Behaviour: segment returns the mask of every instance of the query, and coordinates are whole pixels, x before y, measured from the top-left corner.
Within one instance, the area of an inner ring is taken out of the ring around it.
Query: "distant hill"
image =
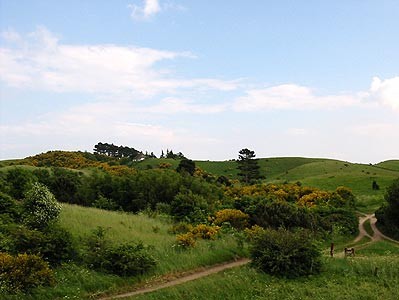
[[[275,158],[259,158],[260,174],[265,177],[265,181],[278,183],[291,182],[299,182],[305,185],[314,186],[322,189],[333,190],[338,186],[346,186],[352,189],[356,195],[375,195],[382,196],[386,188],[394,179],[399,177],[399,160],[388,160],[375,165],[365,164],[358,164],[337,160],[322,158],[283,157]],[[142,170],[152,168],[167,167],[175,169],[179,165],[179,160],[161,158],[148,158],[141,161],[135,161],[119,160],[105,156],[94,155],[86,152],[75,152],[52,151],[40,154],[21,160],[10,160],[0,162],[0,167],[9,167],[15,165],[25,165],[45,167],[55,166],[76,169],[83,169],[93,167],[102,167],[122,163],[127,166]],[[200,168],[216,177],[223,175],[231,179],[238,179],[237,163],[234,159],[227,161],[195,161],[196,165]],[[378,183],[380,190],[371,190],[373,180]]]
[[[399,160],[389,160],[376,164],[376,166],[386,169],[397,171],[399,171]]]

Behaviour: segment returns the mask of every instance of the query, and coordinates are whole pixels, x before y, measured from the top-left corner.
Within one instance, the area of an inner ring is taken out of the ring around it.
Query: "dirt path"
[[[380,232],[378,228],[376,226],[377,219],[376,219],[374,214],[363,214],[363,216],[359,218],[359,232],[358,236],[354,239],[352,243],[358,243],[362,238],[367,237],[371,239],[371,241],[359,246],[363,248],[364,246],[377,241],[383,240],[387,240],[394,243],[399,244],[399,241],[393,239],[387,236]],[[373,234],[372,236],[367,232],[364,226],[365,222],[367,221],[370,220],[370,223]]]
[[[157,282],[153,283],[152,282],[153,286],[147,286],[140,288],[135,291],[108,297],[98,299],[103,300],[120,299],[143,294],[159,290],[165,288],[174,286],[194,280],[216,273],[220,272],[224,270],[240,266],[247,264],[251,260],[243,258],[236,261],[231,262],[212,266],[203,270],[192,272],[194,273],[184,275],[184,273],[181,277],[166,281],[161,283]]]
[[[368,234],[364,227],[364,223],[371,218],[372,215],[364,215],[363,217],[359,217],[359,233],[357,237],[353,240],[353,243],[357,243],[358,242],[365,237],[370,237],[368,238],[373,239],[373,237]]]

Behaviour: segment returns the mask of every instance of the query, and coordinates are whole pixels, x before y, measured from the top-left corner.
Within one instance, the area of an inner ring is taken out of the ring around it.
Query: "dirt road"
[[[153,286],[147,286],[140,288],[135,291],[108,297],[100,298],[100,300],[104,300],[119,299],[143,294],[151,292],[165,288],[177,285],[201,278],[212,274],[220,272],[224,270],[240,266],[247,264],[251,260],[243,258],[236,261],[230,262],[209,267],[203,270],[192,272],[194,273],[183,275],[175,279],[160,283],[153,283]]]

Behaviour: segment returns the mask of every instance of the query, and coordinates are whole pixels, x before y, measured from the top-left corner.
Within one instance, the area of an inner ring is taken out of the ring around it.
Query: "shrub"
[[[244,231],[245,235],[247,241],[252,242],[256,240],[259,236],[265,233],[265,229],[263,227],[256,225],[255,225],[250,228],[246,228]]]
[[[171,212],[175,219],[181,221],[186,221],[192,223],[199,223],[205,221],[207,218],[207,210],[208,206],[205,198],[200,195],[196,194],[189,190],[187,191],[181,192],[175,196],[174,200],[171,203]]]
[[[101,266],[106,272],[122,276],[133,276],[143,274],[151,269],[156,265],[156,261],[149,253],[149,247],[144,246],[142,242],[136,243],[130,243],[122,244],[117,246],[106,248],[101,258]]]
[[[22,199],[25,192],[29,190],[32,186],[32,185],[36,178],[29,170],[21,168],[14,168],[7,171],[6,177],[6,181],[9,188],[9,194],[14,198],[18,200]]]
[[[5,237],[0,244],[0,251],[6,251],[13,254],[22,253],[35,254],[40,256],[52,265],[57,265],[72,259],[76,256],[76,252],[74,246],[71,234],[62,228],[54,225],[47,228],[42,232],[38,230],[28,228],[22,225],[11,224],[7,226],[4,226],[0,229],[3,233]]]
[[[264,272],[273,275],[281,276],[290,278],[319,273],[321,268],[321,253],[313,239],[308,232],[301,230],[302,231],[291,232],[285,229],[274,230],[268,229],[262,234],[256,237],[251,251],[252,265]]]
[[[225,209],[218,211],[215,213],[215,217],[214,224],[217,225],[221,225],[226,222],[230,224],[233,228],[240,229],[244,229],[248,224],[249,217],[248,214],[242,212],[242,211],[235,209]]]
[[[34,228],[45,228],[51,223],[57,220],[61,210],[61,206],[56,200],[54,196],[47,187],[39,183],[34,183],[31,189],[26,193],[24,202],[23,203],[23,211],[25,218],[25,222],[30,226]]]
[[[7,194],[0,192],[0,216],[1,214],[3,220],[6,220],[6,214],[10,221],[14,220],[18,218],[20,214],[19,208],[15,200]]]
[[[218,226],[211,226],[203,224],[198,224],[197,226],[193,227],[190,231],[194,236],[195,238],[206,239],[212,239],[212,240],[216,239],[216,235],[217,235],[220,229],[220,227]]]
[[[196,243],[196,240],[194,234],[190,232],[186,233],[177,235],[176,240],[176,244],[174,244],[178,247],[183,248],[185,249],[194,247]]]
[[[146,246],[141,242],[135,243],[127,243],[114,246],[105,238],[106,231],[103,227],[98,227],[87,240],[87,245],[86,253],[84,257],[85,261],[89,266],[91,268],[101,271],[122,276],[132,276],[145,273],[156,265],[156,260],[149,254],[150,247]]]
[[[36,255],[22,254],[15,256],[0,252],[0,293],[15,293],[21,291],[25,292],[38,286],[47,285],[53,285],[55,282],[54,275],[46,262]]]

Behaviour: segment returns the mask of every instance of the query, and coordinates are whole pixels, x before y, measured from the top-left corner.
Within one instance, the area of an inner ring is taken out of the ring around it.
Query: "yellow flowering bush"
[[[248,224],[249,219],[249,215],[237,209],[222,209],[224,210],[220,210],[215,213],[215,217],[214,224],[217,225],[221,225],[228,222],[233,227],[237,229],[241,229],[245,228]]]

